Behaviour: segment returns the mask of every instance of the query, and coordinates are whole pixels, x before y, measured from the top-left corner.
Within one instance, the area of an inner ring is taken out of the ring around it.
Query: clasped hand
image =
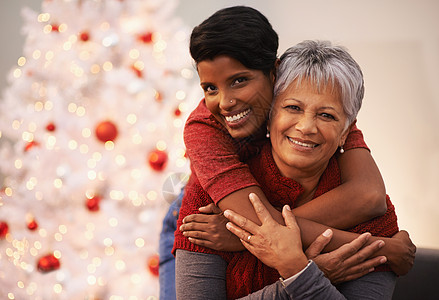
[[[294,214],[284,207],[283,214],[286,223],[291,225],[283,226],[274,221],[271,216],[255,194],[250,199],[263,225],[258,226],[245,218],[229,210],[225,214],[233,221],[227,225],[230,231],[225,228],[229,220],[223,215],[220,209],[213,204],[200,208],[201,214],[190,215],[183,219],[183,224],[180,228],[185,236],[189,238],[192,243],[221,251],[240,251],[246,248],[265,263],[270,266],[276,268],[279,272],[288,273],[292,270],[282,270],[282,266],[276,262],[280,262],[284,265],[291,265],[286,260],[295,260],[298,256],[302,263],[304,258],[300,255],[301,250],[300,231],[296,228]],[[343,246],[336,250],[325,254],[320,254],[323,249],[332,237],[332,230],[327,230],[315,240],[305,252],[306,259],[312,259],[333,283],[337,283],[354,279],[362,276],[370,272],[377,266],[385,262],[385,257],[381,256],[369,259],[374,254],[384,245],[383,241],[377,241],[363,248],[371,234],[364,234],[352,242]],[[252,234],[251,243],[246,242],[250,234]]]
[[[223,215],[222,211],[215,205],[212,203],[199,209],[200,214],[193,214],[185,217],[182,224],[179,229],[183,234],[186,237],[194,244],[210,248],[214,250],[232,252],[245,250],[244,246],[236,236],[226,229],[226,223],[229,221]]]

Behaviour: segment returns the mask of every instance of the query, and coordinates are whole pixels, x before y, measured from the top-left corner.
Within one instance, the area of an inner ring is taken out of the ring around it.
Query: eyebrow
[[[289,100],[293,100],[299,102],[300,104],[304,104],[303,103],[301,100],[294,98],[288,97],[290,98],[286,98],[282,100],[284,101]],[[334,107],[330,106],[326,106],[318,108],[321,109],[328,109],[332,110],[337,111]]]
[[[235,78],[242,76],[247,76],[251,75],[251,72],[249,71],[240,71],[236,73],[235,73],[227,78],[225,79],[228,81],[229,81]],[[200,82],[201,87],[202,86],[207,85],[211,85],[214,83],[208,82]]]

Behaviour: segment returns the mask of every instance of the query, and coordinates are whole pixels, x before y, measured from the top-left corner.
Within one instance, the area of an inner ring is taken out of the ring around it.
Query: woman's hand
[[[388,263],[393,271],[400,276],[407,274],[412,267],[413,267],[416,250],[416,246],[412,242],[409,235],[406,231],[402,230],[389,239],[385,239],[386,245],[382,253],[388,258]]]
[[[268,266],[277,269],[281,276],[287,278],[292,276],[300,271],[308,264],[308,260],[303,251],[300,235],[300,230],[288,205],[284,207],[282,213],[286,226],[281,225],[274,220],[266,208],[259,199],[256,194],[251,193],[249,198],[259,219],[262,224],[259,226],[246,218],[230,210],[226,210],[224,214],[231,222],[227,223],[227,228],[242,240],[243,246]]]
[[[369,258],[385,245],[382,240],[378,240],[364,247],[369,239],[371,235],[368,233],[363,234],[354,240],[329,253],[319,254],[330,241],[333,233],[329,228],[313,242],[308,248],[305,253],[309,259],[312,259],[324,273],[327,278],[334,284],[352,280],[363,276],[373,271],[375,267],[388,261],[385,256],[381,256]]]
[[[221,210],[212,203],[199,209],[201,214],[194,214],[187,216],[183,219],[183,225],[179,226],[185,237],[188,237],[189,241],[195,244],[213,249],[213,250],[224,251],[241,251],[245,249],[237,237],[227,230],[225,225],[228,221],[223,215]]]

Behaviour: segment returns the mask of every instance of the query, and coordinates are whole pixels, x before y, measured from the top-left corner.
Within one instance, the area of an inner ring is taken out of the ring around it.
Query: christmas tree
[[[48,0],[43,2],[41,13],[24,10],[26,42],[23,53],[9,75],[9,87],[4,91],[0,104],[0,171],[2,175],[0,209],[0,299],[156,299],[158,295],[158,242],[162,219],[169,205],[189,171],[182,135],[185,119],[200,97],[188,50],[188,30],[175,15],[176,0]]]

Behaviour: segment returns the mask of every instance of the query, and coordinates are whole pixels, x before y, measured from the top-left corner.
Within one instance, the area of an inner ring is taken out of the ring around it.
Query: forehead
[[[203,60],[197,64],[197,70],[200,76],[212,75],[219,74],[226,74],[231,72],[244,71],[248,71],[250,70],[237,60],[231,57],[222,55],[210,60]]]

